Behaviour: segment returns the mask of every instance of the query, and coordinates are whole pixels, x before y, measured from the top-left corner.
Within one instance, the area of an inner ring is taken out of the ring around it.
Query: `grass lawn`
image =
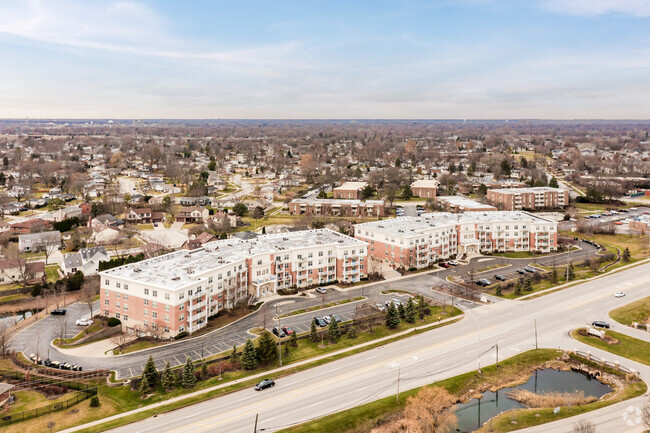
[[[578,330],[574,330],[571,335],[577,340],[586,344],[635,361],[646,365],[650,365],[650,343],[645,341],[636,339],[610,330],[606,330],[606,335],[617,340],[619,344],[610,344],[606,341],[595,336],[583,336],[578,334]]]
[[[623,205],[606,204],[588,203],[580,203],[576,202],[571,205],[576,208],[590,213],[599,212],[604,212],[608,209],[625,209],[635,206],[631,203],[627,203]]]
[[[650,296],[611,311],[609,314],[612,319],[623,324],[630,325],[634,322],[643,323],[650,318]]]
[[[494,252],[490,255],[498,257],[517,258],[531,258],[533,257],[533,253],[529,251],[514,251],[512,252]]]
[[[48,282],[53,282],[57,281],[60,277],[58,271],[60,269],[59,265],[52,265],[54,266],[49,266],[45,268],[46,270],[46,277]]]
[[[592,240],[602,245],[620,249],[622,252],[626,247],[630,249],[631,258],[630,263],[634,262],[640,259],[648,257],[648,235],[606,234],[598,234],[590,235],[573,232],[561,232],[560,234],[567,237],[578,237],[584,239]]]
[[[56,398],[47,398],[42,392],[25,390],[23,391],[11,392],[16,398],[16,402],[10,405],[10,409],[8,413],[3,413],[3,415],[15,414],[26,411],[47,406],[53,404],[70,399],[81,392],[71,391],[61,395]]]
[[[153,224],[137,224],[136,227],[139,230],[153,230],[154,228]]]
[[[157,346],[162,345],[168,342],[158,341],[159,342],[153,341],[148,341],[138,341],[128,346],[123,348],[121,354],[125,354]],[[120,355],[119,349],[114,349],[113,352],[114,355]]]
[[[31,296],[28,292],[27,294],[18,294],[2,297],[0,297],[0,303],[18,300],[24,299],[31,298]]]

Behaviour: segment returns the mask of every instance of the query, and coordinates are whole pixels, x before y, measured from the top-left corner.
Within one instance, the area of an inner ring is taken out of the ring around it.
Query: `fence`
[[[577,355],[581,357],[606,367],[618,370],[622,372],[627,374],[632,373],[637,374],[634,371],[622,365],[617,362],[607,361],[598,357],[594,355],[589,352],[579,351],[580,350],[573,352]]]
[[[69,408],[93,396],[97,395],[97,387],[78,382],[60,380],[52,378],[37,376],[15,371],[7,370],[0,370],[0,377],[4,378],[9,383],[15,383],[18,391],[25,386],[36,387],[51,385],[55,385],[72,390],[79,391],[79,393],[65,400],[45,406],[26,411],[5,415],[0,418],[0,427],[2,427],[16,422],[20,422],[55,412]]]

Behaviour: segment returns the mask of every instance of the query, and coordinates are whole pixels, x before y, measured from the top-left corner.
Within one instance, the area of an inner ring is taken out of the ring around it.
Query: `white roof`
[[[440,183],[436,180],[432,179],[421,179],[413,182],[411,185],[412,188],[437,188],[439,184]]]
[[[462,207],[466,209],[492,209],[496,210],[496,207],[486,204],[475,201],[465,197],[459,196],[438,196],[437,200],[443,201],[453,205]]]
[[[364,188],[367,186],[367,182],[359,181],[355,181],[351,182],[345,182],[341,185],[334,189],[341,190],[359,190]]]

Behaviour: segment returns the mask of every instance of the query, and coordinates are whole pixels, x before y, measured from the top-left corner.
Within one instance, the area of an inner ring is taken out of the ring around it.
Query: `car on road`
[[[327,293],[327,289],[323,287],[319,287],[314,290],[318,293],[322,294],[326,294]]]
[[[284,326],[283,325],[282,329],[286,335],[290,336],[291,335],[295,333],[295,332],[292,328]]]
[[[78,319],[75,323],[76,326],[88,326],[92,324],[93,322],[92,320],[86,319]]]
[[[374,307],[381,312],[382,312],[386,311],[386,307],[382,304],[375,304],[375,306]]]
[[[607,322],[601,321],[594,321],[593,323],[592,321],[592,326],[597,327],[608,329],[610,328],[610,326]]]
[[[459,264],[460,263],[454,260],[450,260],[449,262],[448,260],[448,264],[454,266],[458,266]]]
[[[450,266],[449,264],[445,262],[442,262],[438,265],[444,268],[449,268]]]
[[[274,334],[280,338],[282,338],[286,337],[284,330],[277,326],[272,329],[273,334]]]
[[[617,291],[614,296],[617,298],[620,298],[625,296],[625,293],[621,291]]]
[[[262,390],[270,387],[274,387],[275,383],[273,379],[263,379],[262,381],[255,385],[254,389],[257,391],[261,391]]]
[[[518,269],[516,271],[518,274],[522,274],[520,275],[526,274],[526,271],[523,269]]]
[[[65,315],[66,313],[66,309],[62,308],[58,308],[54,310],[49,314],[54,315]]]
[[[495,280],[500,281],[506,281],[506,278],[503,276],[499,274],[495,274],[494,276]]]
[[[315,321],[317,326],[322,327],[328,326],[324,319],[320,317],[314,317],[314,321]]]

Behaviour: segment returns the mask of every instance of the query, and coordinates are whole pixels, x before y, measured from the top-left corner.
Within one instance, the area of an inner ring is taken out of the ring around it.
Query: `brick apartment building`
[[[487,195],[488,202],[492,204],[501,210],[527,210],[552,209],[565,207],[569,205],[569,191],[556,188],[544,187],[534,187],[532,188],[522,188],[500,189],[488,190]]]
[[[411,189],[413,196],[421,198],[435,198],[437,194],[437,189],[439,184],[438,181],[431,179],[429,180],[423,179],[414,181],[411,185]]]
[[[433,213],[425,214],[420,217],[403,217],[359,224],[355,225],[355,237],[369,244],[368,255],[387,263],[394,268],[424,268],[441,259],[446,259],[460,255],[464,256],[493,251],[528,251],[549,252],[557,250],[557,223],[522,211],[509,212],[495,211],[493,212],[473,212],[461,214],[443,213]]]
[[[104,315],[119,318],[128,331],[150,327],[164,328],[163,336],[169,337],[185,331],[192,332],[205,326],[208,317],[241,301],[275,294],[277,289],[327,284],[337,281],[352,283],[367,277],[367,243],[326,229],[320,229],[258,236],[250,240],[230,239],[211,242],[191,251],[183,250],[101,272],[100,308]]]
[[[341,185],[333,189],[333,195],[334,199],[361,199],[361,191],[367,186],[367,182],[345,182]]]
[[[381,217],[385,216],[385,202],[382,200],[370,200],[364,201],[352,199],[351,200],[335,199],[294,199],[289,204],[289,214],[294,215],[333,216],[366,217]]]

